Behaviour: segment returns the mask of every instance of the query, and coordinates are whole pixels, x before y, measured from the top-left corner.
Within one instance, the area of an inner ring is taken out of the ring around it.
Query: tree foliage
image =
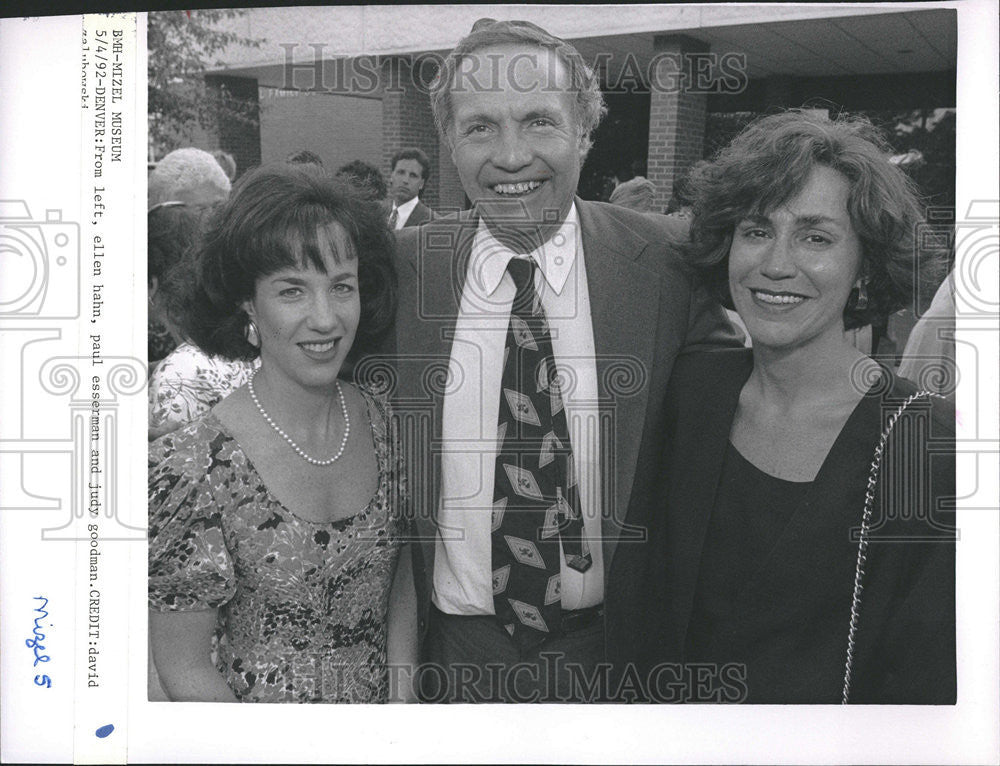
[[[940,110],[930,109],[892,110],[857,112],[868,117],[884,134],[894,152],[901,154],[917,149],[922,155],[922,160],[906,170],[916,183],[925,205],[939,210],[955,207],[955,112],[950,110],[936,115]],[[720,149],[724,147],[751,122],[765,113],[745,112],[708,114],[704,145],[704,158],[710,158]]]
[[[261,42],[218,27],[219,23],[245,15],[246,10],[230,9],[204,9],[191,11],[149,12],[147,25],[149,134],[158,157],[190,139],[190,130],[196,126],[211,131],[221,118],[256,123],[256,112],[245,103],[231,96],[224,87],[210,87],[205,78],[204,70],[224,64],[218,55],[232,44],[259,47]]]

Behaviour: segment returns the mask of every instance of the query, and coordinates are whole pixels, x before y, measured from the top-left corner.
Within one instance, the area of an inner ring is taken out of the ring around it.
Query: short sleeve
[[[236,588],[234,567],[225,543],[222,525],[223,507],[216,500],[213,484],[217,479],[213,471],[213,444],[224,438],[219,434],[206,440],[205,428],[197,424],[160,438],[149,446],[149,607],[158,611],[192,611],[216,608],[231,600]]]

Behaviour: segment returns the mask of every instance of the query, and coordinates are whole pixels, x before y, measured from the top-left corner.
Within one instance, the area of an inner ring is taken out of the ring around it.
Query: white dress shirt
[[[393,200],[393,208],[397,213],[397,218],[394,229],[399,230],[403,228],[409,217],[419,202],[419,196],[414,196],[411,200],[401,205],[397,205]]]
[[[442,482],[433,578],[433,603],[445,613],[468,615],[494,614],[492,588],[491,523],[503,354],[515,286],[506,269],[509,260],[517,255],[496,240],[482,221],[473,243],[456,324],[443,409]],[[535,284],[550,328],[557,371],[565,382],[561,387],[578,481],[585,535],[590,542],[593,564],[584,574],[569,568],[562,558],[561,581],[563,609],[579,609],[603,603],[603,559],[601,545],[601,490],[598,397],[594,341],[587,279],[577,212],[574,204],[561,228],[541,247],[529,255],[538,265]]]

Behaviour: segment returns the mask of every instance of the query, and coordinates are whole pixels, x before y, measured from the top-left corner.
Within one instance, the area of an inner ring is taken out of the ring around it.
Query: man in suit
[[[574,197],[592,132],[605,111],[597,80],[574,48],[528,22],[482,20],[447,58],[431,100],[434,116],[474,208],[399,234],[400,299],[392,380],[416,526],[415,571],[423,658],[422,695],[427,701],[592,701],[618,697],[608,681],[607,650],[623,639],[606,633],[605,619],[628,595],[633,572],[615,570],[614,555],[618,545],[643,543],[644,531],[623,525],[629,504],[648,503],[657,474],[664,392],[675,355],[696,345],[737,342],[720,308],[695,287],[672,245],[684,235],[684,224]]]
[[[426,155],[419,148],[404,148],[395,154],[392,159],[389,183],[389,195],[392,201],[392,210],[390,214],[390,221],[396,230],[418,226],[430,220],[432,216],[432,210],[421,202],[419,196],[429,178],[430,164]]]

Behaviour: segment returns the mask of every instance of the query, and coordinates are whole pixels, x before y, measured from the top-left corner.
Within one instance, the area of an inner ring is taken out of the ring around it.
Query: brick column
[[[259,109],[258,82],[256,78],[249,78],[212,75],[205,78],[209,90],[228,107],[224,112],[217,112],[217,128],[219,147],[233,156],[237,165],[237,176],[241,175],[247,170],[261,164],[260,114]]]
[[[707,53],[710,48],[707,44],[685,35],[658,35],[654,37],[655,65],[652,73],[648,160],[648,177],[657,187],[655,210],[663,212],[671,196],[675,180],[683,176],[694,163],[702,159],[708,94],[695,89],[696,77],[692,69],[690,54]]]
[[[461,184],[457,169],[452,159],[446,142],[442,139],[440,143],[440,157],[438,165],[439,193],[439,209],[443,212],[463,209],[465,205],[465,194]]]
[[[434,209],[440,204],[441,162],[441,149],[433,119],[428,92],[411,72],[411,64],[408,57],[388,57],[382,64],[382,90],[383,172],[387,179],[392,170],[389,166],[393,155],[402,148],[413,147],[421,149],[429,157],[431,168],[430,177],[421,194],[421,200]]]

